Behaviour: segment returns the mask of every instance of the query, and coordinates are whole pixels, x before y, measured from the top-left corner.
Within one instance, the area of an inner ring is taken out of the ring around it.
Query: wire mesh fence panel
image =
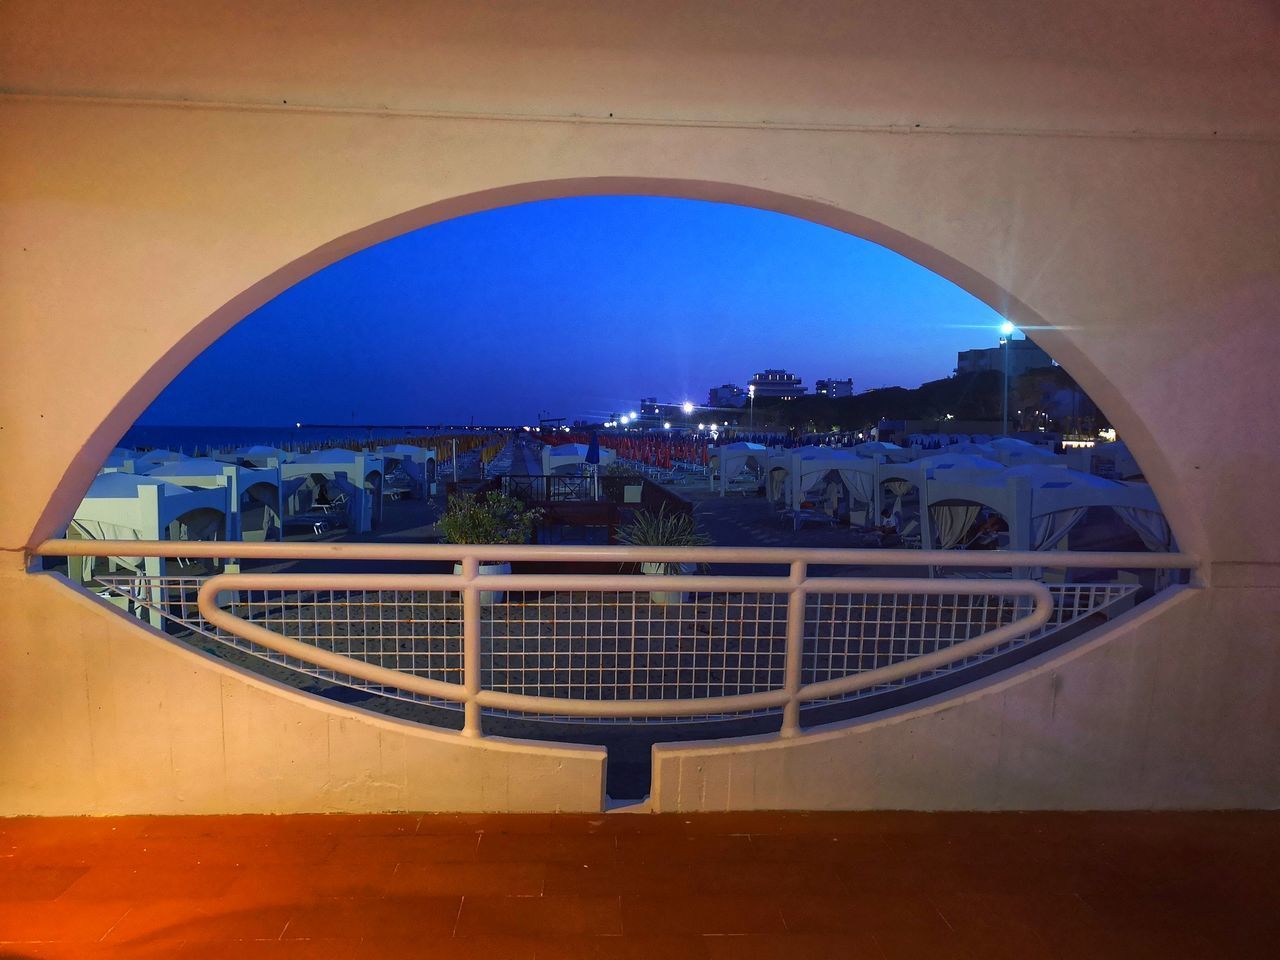
[[[460,592],[335,590],[313,591],[270,591],[254,590],[225,595],[222,606],[243,620],[316,648],[402,673],[452,683],[462,683],[462,596]],[[103,577],[103,584],[142,610],[157,609],[174,627],[187,629],[258,659],[323,680],[399,699],[445,704],[417,694],[353,677],[271,649],[209,624],[200,614],[196,597],[204,578]]]
[[[702,593],[654,597],[650,592],[612,591],[543,591],[508,594],[507,602],[484,608],[481,625],[483,687],[504,693],[578,700],[633,701],[701,699],[767,691],[781,687],[785,662],[787,599],[786,593]]]
[[[685,701],[776,691],[784,686],[789,593],[775,592],[507,591],[505,601],[480,606],[481,688],[511,694],[575,701]],[[458,684],[463,682],[463,603],[461,591],[343,590],[249,590],[224,593],[221,605],[244,621],[317,648],[404,674]],[[1028,599],[1001,595],[998,583],[981,593],[914,594],[904,582],[904,591],[889,593],[812,592],[805,597],[801,682],[806,685],[871,671],[939,651],[1009,624],[1031,612]],[[221,646],[292,672],[393,698],[459,709],[461,705],[355,678],[270,649],[206,622],[196,601],[204,577],[154,577],[118,575],[98,579],[117,601],[139,615],[159,613],[175,633],[189,631]],[[838,699],[861,697],[961,670],[1107,612],[1135,595],[1136,584],[1052,584],[1052,618],[1036,630],[941,667],[872,687]],[[598,718],[593,723],[679,722],[750,714],[707,713],[695,718],[683,716]],[[583,717],[537,715],[540,719],[585,722]],[[511,716],[535,716],[507,711],[486,711]],[[813,701],[813,707],[838,701]]]
[[[812,593],[807,599],[803,683],[810,684],[866,672],[939,651],[1006,626],[1031,612],[1027,599],[1000,595],[998,585],[990,593],[925,595],[905,593],[885,594]],[[1138,592],[1134,584],[1059,584],[1048,587],[1055,600],[1049,621],[1038,628],[951,663],[830,700],[811,701],[813,706],[877,694],[892,688],[928,680],[982,663],[1105,611]]]

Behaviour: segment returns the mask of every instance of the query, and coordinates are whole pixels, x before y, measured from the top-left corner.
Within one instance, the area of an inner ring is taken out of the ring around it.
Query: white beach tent
[[[209,458],[188,458],[163,464],[148,471],[148,476],[157,477],[190,488],[212,488],[225,485],[229,491],[228,501],[229,509],[226,538],[230,540],[263,541],[274,526],[277,539],[283,539],[283,490],[279,467],[263,468],[244,467]],[[247,525],[245,521],[247,514],[254,519]]]
[[[120,473],[99,475],[93,482],[75,513],[67,531],[68,539],[129,540],[212,539],[225,538],[229,489],[224,485],[195,491],[159,478]],[[108,559],[110,570],[122,566],[137,573],[156,578],[165,576],[166,558],[121,556]],[[69,577],[82,584],[93,577],[94,558],[69,558]],[[163,587],[153,582],[150,593],[154,604],[163,600]],[[152,609],[150,616],[152,625],[160,626],[160,613]]]
[[[731,481],[737,477],[745,470],[751,470],[757,477],[764,478],[769,466],[769,453],[766,447],[761,444],[745,441],[739,441],[714,447],[708,452],[712,478],[719,474],[719,491],[722,496],[726,494]]]
[[[582,443],[567,443],[558,445],[546,445],[541,449],[542,469],[544,475],[578,475],[584,472],[589,445]],[[601,446],[599,450],[601,467],[616,461],[616,452]]]
[[[984,474],[999,473],[1005,469],[1001,464],[977,455],[948,451],[934,452],[910,462],[896,462],[880,459],[875,462],[872,508],[874,518],[879,518],[884,508],[884,493],[886,489],[895,499],[894,513],[899,512],[900,499],[913,488],[921,490],[926,479],[932,471],[964,473],[970,471]]]
[[[99,470],[99,474],[116,473],[135,473],[134,452],[123,448],[116,448],[108,456]]]
[[[266,445],[253,445],[235,449],[232,453],[216,458],[235,462],[248,467],[268,468],[275,467],[292,458],[292,454],[275,447]]]
[[[1148,484],[1118,482],[1059,467],[1033,464],[1014,467],[998,472],[966,470],[930,471],[921,490],[922,536],[925,547],[947,548],[958,544],[984,506],[1001,515],[1009,525],[1010,550],[1050,550],[1058,546],[1090,507],[1110,507],[1136,532],[1151,551],[1171,550],[1171,531]]]
[[[1097,444],[1090,452],[1091,472],[1116,479],[1124,480],[1143,476],[1143,471],[1125,443],[1122,440]]]
[[[185,458],[185,454],[166,449],[155,449],[144,453],[135,454],[132,458],[134,465],[134,472],[145,473],[154,467],[164,463]]]
[[[422,499],[428,494],[429,485],[435,481],[436,453],[434,449],[405,444],[395,444],[378,447],[377,454],[383,458],[387,480],[387,492],[392,489],[391,478],[395,477],[399,481],[394,488],[398,491],[407,489],[408,494],[415,499]]]
[[[864,503],[869,511],[874,500],[875,461],[858,455],[849,449],[810,447],[791,451],[789,475],[789,495],[791,508],[798,511],[806,499],[832,498],[832,479],[837,480],[848,491],[850,500]]]
[[[853,445],[852,450],[856,455],[872,459],[882,458],[889,462],[908,462],[918,458],[918,453],[890,442],[882,441],[867,441]]]
[[[1065,459],[1057,456],[1054,452],[1046,447],[1036,445],[1017,438],[1001,437],[990,441],[989,445],[993,452],[987,455],[1010,467],[1014,467],[1027,464],[1055,464],[1066,467]]]
[[[346,495],[345,511],[349,529],[356,533],[366,533],[381,523],[383,462],[379,456],[341,448],[331,448],[298,455],[280,466],[281,477],[286,489],[286,509],[289,516],[305,512],[311,505],[310,499],[306,499],[309,488],[307,484],[295,485],[290,482],[299,479],[319,479]]]

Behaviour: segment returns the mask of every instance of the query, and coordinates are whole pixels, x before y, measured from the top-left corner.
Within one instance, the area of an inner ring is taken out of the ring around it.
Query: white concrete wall
[[[599,811],[603,808],[605,750],[492,739],[480,741],[320,699],[243,672],[177,644],[53,575],[31,576],[9,570],[0,575],[1,675],[6,678],[0,713],[0,815],[267,813],[385,811]]]
[[[1280,768],[1275,731],[1280,725],[1280,670],[1276,666],[1274,625],[1280,617],[1280,598],[1273,589],[1259,595],[1252,588],[1182,589],[1176,597],[1132,611],[1111,625],[1007,674],[998,675],[960,692],[870,718],[825,727],[794,742],[763,736],[732,744],[686,743],[654,746],[653,808],[660,812],[759,809],[1127,809],[1280,807]]]
[[[0,648],[23,664],[30,703],[62,704],[63,669],[31,652],[94,639],[95,614],[69,594],[16,579],[24,548],[57,532],[118,435],[191,357],[254,307],[326,263],[387,236],[462,213],[523,199],[591,193],[652,192],[756,204],[850,230],[902,251],[1009,313],[1077,377],[1115,422],[1147,470],[1185,548],[1204,558],[1212,622],[1195,643],[1244,643],[1260,657],[1251,672],[1271,675],[1280,657],[1273,624],[1280,536],[1272,478],[1280,468],[1280,379],[1273,374],[1280,330],[1280,34],[1271,5],[1070,0],[1046,7],[1011,0],[668,4],[641,17],[623,2],[558,2],[506,13],[460,1],[267,8],[259,3],[118,5],[15,1],[0,16],[0,223],[0,549],[8,576]],[[1231,746],[1257,737],[1280,753],[1278,725],[1261,723],[1265,704],[1246,698],[1216,728],[1214,744],[1190,743],[1184,763],[1205,767],[1240,804],[1257,802]],[[1168,717],[1211,685],[1218,703],[1236,703],[1250,678],[1225,672],[1171,677],[1149,688]],[[135,778],[165,767],[185,732],[113,746]],[[123,809],[146,798],[116,783],[113,796],[48,793],[46,809]],[[1165,755],[1186,731],[1119,726],[1130,753]],[[919,795],[968,806],[992,802],[986,789],[957,794],[951,778],[922,771]],[[152,729],[192,706],[138,705],[127,729]],[[945,712],[912,723],[911,738],[948,740]],[[1114,781],[1113,806],[1150,795],[1133,774]],[[1095,795],[1035,774],[1065,807]],[[1182,637],[1190,613],[1173,607],[1150,629]],[[102,719],[84,712],[64,721],[85,727],[67,746],[90,741]],[[1083,726],[1107,705],[1085,697],[1070,708]],[[1014,733],[1033,745],[1041,735],[1020,707]],[[315,794],[309,784],[275,802],[292,810]],[[1158,663],[1137,660],[1131,680],[1149,684]],[[1168,803],[1199,803],[1200,790],[1172,788]],[[2,744],[27,756],[18,724]],[[375,791],[365,804],[400,803]]]

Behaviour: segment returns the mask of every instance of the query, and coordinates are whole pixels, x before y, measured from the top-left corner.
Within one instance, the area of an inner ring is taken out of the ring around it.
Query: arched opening
[[[194,358],[240,320],[298,282],[345,257],[393,237],[465,215],[532,201],[574,197],[641,195],[711,201],[757,208],[796,217],[862,238],[896,252],[957,285],[1027,332],[1067,370],[1120,429],[1139,458],[1168,512],[1172,526],[1184,543],[1201,540],[1194,515],[1183,510],[1173,473],[1142,422],[1123,399],[1123,384],[1114,384],[1100,372],[1070,336],[1070,332],[1046,320],[1009,289],[950,256],[885,224],[820,201],[734,184],[695,180],[619,177],[596,177],[515,184],[433,203],[369,225],[337,238],[282,267],[233,298],[189,332],[109,411],[64,474],[31,534],[31,546],[59,532],[116,440],[158,394]]]
[[[940,492],[931,502],[926,493],[934,474],[957,466],[958,460],[939,462],[936,453],[945,457],[953,446],[966,450],[961,454],[1010,470],[1023,461],[1045,455],[1036,445],[1001,446],[1000,442],[1011,438],[951,432],[953,415],[931,406],[913,417],[896,417],[891,431],[883,417],[868,435],[823,424],[820,428],[793,424],[784,444],[754,434],[755,398],[753,393],[745,432],[740,411],[731,434],[729,421],[709,416],[705,425],[713,438],[722,426],[725,443],[701,447],[708,469],[709,486],[723,497],[731,493],[758,495],[778,504],[794,523],[793,532],[799,532],[803,522],[817,515],[834,521],[860,514],[859,525],[876,531],[877,545],[940,548],[955,546],[968,531],[979,528],[979,513],[984,507],[1005,517],[1006,530],[1016,532],[1017,545],[1030,550],[1034,519],[1053,511],[1029,513],[1025,523],[1020,512],[1001,509],[996,498],[975,495],[970,502],[952,492]],[[346,447],[340,443],[298,453],[264,445],[232,451],[236,458],[247,464],[272,466],[279,470],[278,490],[287,505],[282,516],[282,527],[292,523],[302,536],[330,534],[336,529],[357,535],[374,534],[381,528],[387,490],[412,490],[426,485],[435,468],[434,448],[395,443]],[[584,470],[584,465],[604,466],[613,457],[653,465],[646,454],[638,454],[626,433],[628,420],[635,421],[641,413],[638,409],[593,426],[617,428],[619,418],[625,428],[620,443],[594,453],[587,437],[562,437],[564,445],[547,444],[542,450],[546,487],[540,500],[585,500],[561,481],[593,479],[598,496],[598,471]],[[707,621],[721,614],[718,597],[693,599],[697,591],[643,591],[648,599],[633,599],[627,604],[613,604],[611,617],[625,609],[631,631],[621,638],[620,618],[610,621],[587,602],[575,619],[595,625],[609,622],[610,641],[637,641],[636,623],[669,623],[671,618],[657,607],[678,607],[700,602],[712,612]],[[504,613],[487,612],[489,625],[502,619],[503,656],[527,657],[526,645],[535,623],[574,622],[575,613],[562,618],[555,599],[521,600],[503,605],[503,591],[481,592],[480,605],[494,609],[501,607]],[[932,271],[954,282],[956,275],[964,278],[971,293],[975,285],[987,293],[986,303],[998,302],[1004,317],[1023,309],[992,284],[981,280],[937,252],[919,247],[879,225],[859,224],[863,238],[893,242],[897,254],[909,249],[913,261],[927,267],[942,266]],[[909,610],[901,621],[907,635],[924,622],[930,629],[947,624],[949,641],[956,637],[955,624],[960,623],[966,630],[1000,628],[1021,609],[1016,605],[998,605],[980,610],[955,606],[941,611],[925,604]],[[846,611],[834,617],[819,610],[829,647],[824,654],[846,663],[862,659],[863,653],[851,653],[850,623],[861,628],[880,615],[883,603],[846,604]],[[749,624],[754,631],[765,621],[775,626],[783,621],[775,614],[784,607],[774,599],[765,604],[756,599],[728,601],[721,623]],[[459,461],[466,456],[482,477],[491,475],[495,445],[458,449],[456,436],[452,438],[449,458],[456,478]],[[568,689],[574,684],[573,651],[568,652],[569,667],[560,667],[561,649],[550,654],[551,689]],[[805,219],[827,226],[842,222],[848,229],[857,219],[823,208],[825,223],[801,201],[776,201],[773,213],[792,213],[779,207],[805,207],[811,215]],[[662,680],[641,688],[640,700],[660,700],[695,687],[677,680],[673,685]],[[428,602],[420,613],[410,605],[409,617],[414,623],[448,619],[450,601],[435,605],[446,610],[443,615]],[[692,574],[697,564],[652,563],[640,568],[645,574]],[[519,737],[530,735],[520,719],[503,717],[490,728]],[[234,313],[245,308],[241,301],[234,312],[229,306],[200,328],[202,335],[215,333],[218,324],[236,319]],[[327,605],[308,601],[305,616],[333,630],[333,615],[319,610]],[[774,721],[754,719],[726,730],[734,735],[765,730]],[[537,684],[516,678],[505,692],[514,696],[529,695],[530,688],[541,692],[541,679]],[[776,665],[765,662],[773,653],[756,651],[760,663],[749,668],[762,676],[777,673]],[[825,703],[814,715],[816,722],[850,716]],[[147,453],[139,460],[167,462],[178,456],[168,449]],[[434,207],[415,212],[416,219],[432,224],[441,211]],[[583,740],[583,733],[578,729],[556,731],[553,739]],[[899,699],[867,701],[856,706],[865,713]],[[1046,547],[1056,546],[1065,530],[1051,530],[1042,540]],[[526,455],[521,439],[508,440],[506,453]],[[682,411],[692,425],[696,409],[711,409],[715,404],[688,406]],[[734,684],[718,681],[711,696],[726,696]],[[1006,407],[1010,395],[1007,369],[999,387]],[[336,645],[338,637],[349,643],[352,634],[335,631],[324,638]],[[1036,337],[1053,339],[1049,328],[1033,323]],[[510,667],[490,668],[488,676],[512,675]],[[655,505],[645,503],[643,484],[637,502],[652,514]],[[322,261],[334,253],[328,246],[312,255]],[[606,671],[599,670],[591,682],[604,687]],[[534,610],[517,618],[509,612],[522,606]],[[651,413],[660,421],[664,404],[658,402]],[[455,634],[437,638],[445,641],[442,653],[448,653],[448,641],[456,640]],[[1009,433],[1010,410],[1005,409],[1003,431]],[[626,477],[613,477],[623,480],[622,503],[627,503]],[[397,633],[395,657],[405,652]],[[177,353],[171,353],[161,366],[178,361]],[[695,512],[691,509],[672,522],[682,522]],[[762,402],[760,412],[763,421],[770,412]],[[377,691],[364,690],[363,697],[380,696]],[[864,546],[854,541],[827,545]],[[519,542],[462,540],[466,543]],[[255,298],[271,288],[264,286],[254,293]],[[893,636],[891,642],[917,638]],[[477,198],[469,199],[481,209],[486,209]],[[263,609],[264,620],[276,612]],[[702,435],[704,423],[697,423],[697,434]],[[279,282],[283,274],[271,277],[272,284]],[[689,538],[685,544],[692,546],[700,542]],[[397,226],[406,227],[405,221],[397,217]],[[377,227],[390,231],[386,221]],[[734,206],[748,206],[741,198]],[[662,430],[670,429],[670,423],[662,422]],[[1025,428],[1027,417],[1016,424]],[[1022,410],[1015,408],[1012,412],[1021,417]],[[485,650],[493,656],[496,646]],[[343,242],[355,244],[349,235]],[[448,724],[433,715],[434,722]],[[362,233],[368,243],[375,239]],[[664,655],[674,651],[663,646]],[[556,493],[549,489],[556,480]],[[797,399],[780,395],[779,400]]]

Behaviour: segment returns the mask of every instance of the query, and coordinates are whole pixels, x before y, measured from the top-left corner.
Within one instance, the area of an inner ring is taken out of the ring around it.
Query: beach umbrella
[[[586,463],[591,465],[594,478],[595,494],[595,498],[599,500],[599,479],[600,447],[597,433],[593,431],[590,436],[588,448],[584,459]]]

